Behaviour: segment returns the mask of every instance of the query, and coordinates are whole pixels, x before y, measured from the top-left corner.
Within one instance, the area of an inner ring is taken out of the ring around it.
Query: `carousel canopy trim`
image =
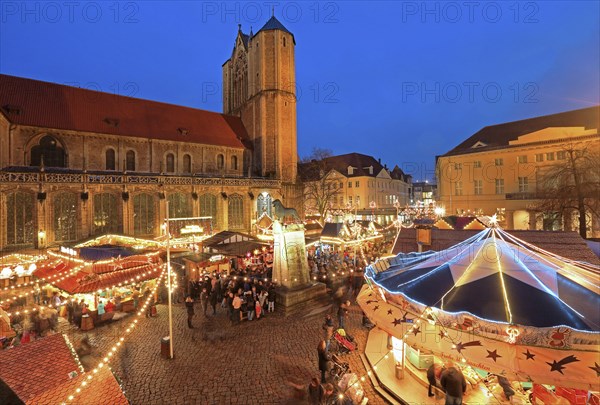
[[[569,260],[532,246],[497,228],[490,228],[450,248],[439,252],[400,254],[392,258],[379,261],[367,269],[366,275],[389,293],[402,295],[410,300],[451,313],[467,313],[490,321],[539,327],[564,326],[586,331],[600,331],[600,287],[598,283],[600,272],[599,266]]]

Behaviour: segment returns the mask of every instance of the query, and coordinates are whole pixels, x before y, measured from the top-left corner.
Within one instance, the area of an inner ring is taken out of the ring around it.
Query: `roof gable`
[[[596,129],[600,128],[600,106],[593,107],[559,113],[510,122],[484,127],[451,150],[442,156],[449,156],[496,148],[509,145],[510,141],[515,141],[521,136],[552,127],[582,127],[586,129]],[[473,148],[474,145],[486,145],[482,146]]]
[[[243,142],[248,136],[240,118],[193,108],[94,91],[63,85],[7,75],[0,75],[0,111],[13,124],[39,127],[58,130],[68,130],[174,141],[243,148]]]

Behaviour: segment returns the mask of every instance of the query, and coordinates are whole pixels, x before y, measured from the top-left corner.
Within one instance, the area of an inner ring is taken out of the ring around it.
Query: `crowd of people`
[[[188,285],[188,294],[186,300],[186,305],[188,316],[188,327],[193,328],[192,320],[195,313],[194,302],[200,302],[203,316],[217,315],[217,304],[226,309],[231,325],[237,325],[244,319],[249,321],[262,319],[268,313],[275,312],[275,286],[269,277],[267,267],[259,266],[253,269],[249,267],[240,271],[233,270],[230,274],[218,273],[203,273],[198,280],[191,280]]]

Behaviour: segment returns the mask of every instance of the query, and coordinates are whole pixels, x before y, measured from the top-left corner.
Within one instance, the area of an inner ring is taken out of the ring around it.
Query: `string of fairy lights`
[[[80,384],[67,398],[63,405],[73,402],[78,395],[80,395],[85,388],[90,385],[94,378],[102,368],[107,367],[114,358],[115,354],[121,349],[127,337],[129,337],[139,322],[139,318],[144,314],[154,297],[154,295],[165,277],[167,264],[163,264],[163,269],[157,280],[156,284],[147,297],[143,304],[126,327],[124,332],[118,339],[118,340],[107,352],[100,362],[90,371]]]

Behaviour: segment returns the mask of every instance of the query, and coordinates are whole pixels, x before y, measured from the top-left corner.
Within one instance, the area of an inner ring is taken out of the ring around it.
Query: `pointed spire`
[[[238,32],[241,32],[241,23],[238,23]]]
[[[274,4],[272,7],[272,17],[274,17]]]
[[[250,30],[249,37],[252,38],[254,34],[253,33],[253,29],[251,25]]]

